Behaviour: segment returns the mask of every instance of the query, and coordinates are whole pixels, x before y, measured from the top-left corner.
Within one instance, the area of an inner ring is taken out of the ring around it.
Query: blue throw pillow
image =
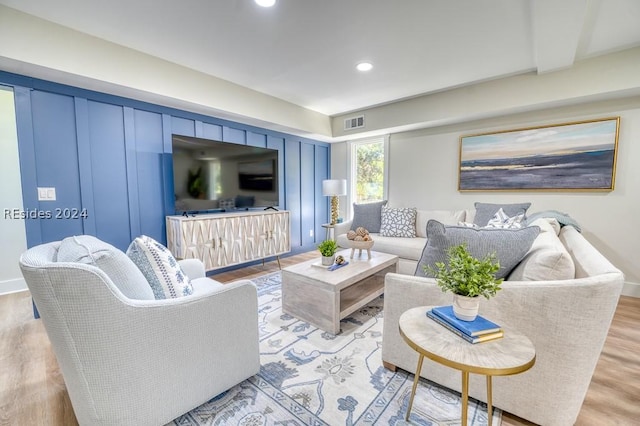
[[[427,224],[427,241],[414,275],[419,276],[432,276],[424,271],[424,265],[435,267],[436,262],[442,262],[447,264],[447,253],[450,247],[466,243],[468,250],[472,256],[481,259],[490,253],[495,253],[496,259],[500,264],[500,269],[496,274],[496,278],[506,278],[525,256],[531,247],[540,230],[536,225],[518,229],[482,228],[472,228],[464,226],[446,226],[436,220],[430,220]]]
[[[353,204],[354,214],[351,229],[355,230],[359,227],[363,227],[371,233],[379,233],[381,226],[381,219],[382,207],[387,204],[387,200],[369,203]]]

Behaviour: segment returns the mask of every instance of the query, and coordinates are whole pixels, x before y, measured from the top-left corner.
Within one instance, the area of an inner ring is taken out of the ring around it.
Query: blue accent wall
[[[328,221],[328,200],[321,194],[321,181],[330,177],[330,147],[327,143],[135,100],[59,84],[0,71],[0,83],[13,87],[16,95],[16,110],[24,210],[56,213],[60,209],[86,209],[86,217],[70,218],[40,218],[26,219],[27,241],[29,247],[73,235],[86,234],[94,235],[124,250],[135,237],[144,233],[166,244],[165,216],[175,214],[171,151],[171,134],[179,134],[276,149],[280,152],[278,168],[281,209],[290,210],[292,251],[297,252],[312,249],[324,238],[322,224]],[[37,201],[37,187],[56,187],[57,201]]]

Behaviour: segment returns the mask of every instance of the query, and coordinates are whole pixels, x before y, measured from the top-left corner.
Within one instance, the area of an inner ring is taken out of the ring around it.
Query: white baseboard
[[[22,277],[10,280],[0,281],[0,295],[8,294],[23,291],[27,291],[28,289],[25,281]]]
[[[621,294],[624,296],[627,296],[640,298],[640,283],[625,282],[623,289]]]

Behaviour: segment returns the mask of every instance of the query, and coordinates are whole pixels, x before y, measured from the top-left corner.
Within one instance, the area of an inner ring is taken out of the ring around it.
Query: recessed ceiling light
[[[358,63],[356,67],[358,71],[368,71],[372,69],[373,67],[373,65],[371,63],[367,62],[360,62],[362,63]]]
[[[254,0],[256,4],[262,7],[271,7],[275,5],[276,1],[277,0]]]

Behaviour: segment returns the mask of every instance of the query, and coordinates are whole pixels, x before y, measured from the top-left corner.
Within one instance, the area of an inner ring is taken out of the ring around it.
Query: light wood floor
[[[33,319],[29,292],[0,296],[0,426],[72,426],[77,424],[57,363],[41,321]],[[611,328],[576,425],[581,426],[628,426],[640,424],[640,298],[623,297],[620,301]],[[225,282],[254,277],[279,270],[276,261],[269,261],[264,266],[257,265],[212,276],[218,281]],[[320,256],[316,251],[280,259],[283,267]],[[502,426],[514,426],[531,425],[531,423],[505,413]]]

